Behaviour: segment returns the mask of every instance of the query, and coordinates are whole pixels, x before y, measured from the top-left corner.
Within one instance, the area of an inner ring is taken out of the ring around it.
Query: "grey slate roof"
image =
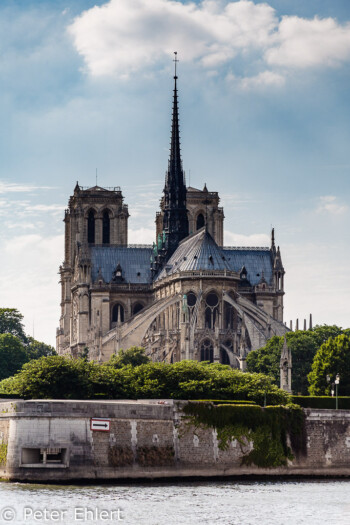
[[[171,275],[179,271],[217,270],[232,270],[227,261],[222,249],[217,244],[204,227],[194,234],[188,237],[181,242],[176,250],[167,263],[165,267],[160,273],[156,280],[159,280],[169,275]]]
[[[111,281],[116,266],[120,263],[122,270],[122,275],[126,283],[151,283],[150,259],[152,251],[152,247],[100,246],[91,246],[92,273],[92,280],[95,281],[100,267],[104,279],[107,283]]]
[[[243,266],[245,266],[247,271],[247,278],[253,286],[259,283],[263,272],[265,279],[269,284],[272,278],[273,267],[270,249],[266,248],[222,248],[226,259],[231,268],[236,271],[240,271]]]
[[[268,284],[272,281],[273,267],[270,248],[252,248],[238,247],[222,248],[218,246],[208,232],[203,228],[194,234],[183,240],[156,279],[156,281],[180,271],[217,270],[229,270],[239,272],[245,265],[247,272],[247,278],[253,287],[260,282],[263,273]],[[110,283],[117,264],[120,263],[126,283],[135,283],[146,284],[152,282],[150,267],[150,259],[152,252],[152,247],[91,246],[92,270],[92,280],[96,280],[100,268],[105,282]]]

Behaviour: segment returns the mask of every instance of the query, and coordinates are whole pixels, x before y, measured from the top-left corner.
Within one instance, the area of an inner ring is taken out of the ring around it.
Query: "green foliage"
[[[27,354],[23,345],[19,338],[9,333],[0,334],[0,380],[5,378],[11,376],[20,370],[24,363],[26,363],[28,360]]]
[[[0,444],[0,466],[6,466],[7,458],[7,452],[8,448],[7,444],[3,443],[4,444]]]
[[[340,376],[339,392],[343,395],[350,395],[350,335],[343,334],[333,339],[329,339],[321,345],[315,356],[312,366],[312,370],[308,376],[310,385],[309,391],[311,395],[329,395],[331,392],[331,383],[334,382],[335,377],[339,372]],[[331,382],[327,382],[327,374],[331,377]]]
[[[33,338],[25,335],[23,325],[23,315],[17,309],[9,308],[0,308],[0,380],[11,376],[20,370],[25,363],[33,359],[37,359],[43,356],[48,356],[57,355],[53,347],[44,343],[37,341]]]
[[[84,347],[84,348],[79,357],[85,361],[87,362],[89,359],[89,349],[88,347]]]
[[[338,336],[343,334],[350,335],[350,329],[343,329],[335,325],[317,325],[312,329],[312,333],[317,343],[317,346],[320,347],[324,343],[330,338],[334,339]]]
[[[190,423],[197,427],[216,428],[220,450],[226,450],[233,439],[238,440],[242,450],[249,442],[253,442],[253,449],[243,456],[242,464],[249,465],[254,464],[259,467],[268,468],[286,465],[288,460],[294,459],[292,451],[297,455],[306,453],[306,438],[304,416],[301,408],[296,405],[291,405],[287,407],[277,406],[271,406],[263,408],[257,406],[231,405],[215,405],[211,403],[200,402],[190,402],[183,409]],[[287,437],[289,435],[291,444],[293,450],[287,445]]]
[[[22,342],[26,342],[27,338],[24,332],[23,323],[23,316],[17,309],[11,308],[0,308],[0,334],[11,334],[14,336],[19,338]]]
[[[81,360],[75,360],[57,356],[50,356],[31,361],[24,365],[21,371],[16,375],[5,380],[0,383],[0,392],[12,394],[17,394],[21,397],[34,398],[45,398],[58,399],[62,398],[71,399],[85,399],[90,397],[91,389],[91,383],[89,379],[89,364]]]
[[[27,338],[28,343],[25,348],[28,358],[28,360],[37,359],[44,357],[58,355],[53,347],[42,342],[40,342],[31,337]]]
[[[149,363],[150,359],[146,356],[144,348],[134,346],[126,350],[120,350],[118,354],[112,356],[109,362],[110,365],[116,368],[121,368],[130,365],[135,367],[140,365]]]
[[[249,352],[246,362],[248,371],[254,373],[261,373],[272,377],[277,386],[279,383],[279,372],[281,353],[283,342],[283,337],[275,336],[268,340],[265,346],[257,350]]]
[[[207,399],[205,400],[196,400],[208,403],[209,402],[215,405],[221,404],[220,405],[226,404],[235,405],[237,404],[242,405],[253,405],[257,404],[253,401],[249,400],[217,400]]]
[[[292,402],[301,406],[301,407],[308,408],[331,409],[336,409],[336,398],[329,396],[292,396]],[[338,396],[338,408],[350,410],[350,397]]]
[[[66,398],[89,399],[100,396],[116,399],[170,398],[177,399],[212,399],[253,401],[262,404],[266,395],[268,404],[285,404],[289,402],[289,395],[272,384],[271,379],[261,374],[244,373],[223,365],[184,361],[172,364],[150,362],[136,367],[129,365],[122,368],[115,368],[111,362],[103,365],[78,359],[74,360],[61,356],[51,356],[27,363],[16,376],[6,379],[0,383],[0,392],[32,398]]]
[[[307,377],[311,370],[313,360],[320,345],[330,338],[334,338],[349,331],[333,325],[317,325],[312,330],[291,332],[287,333],[287,342],[292,354],[292,389],[293,393],[307,395],[309,385]],[[276,385],[279,385],[280,379],[280,361],[283,342],[283,337],[274,336],[267,342],[266,346],[254,351],[250,352],[247,357],[247,367],[250,372],[262,373],[272,376]]]

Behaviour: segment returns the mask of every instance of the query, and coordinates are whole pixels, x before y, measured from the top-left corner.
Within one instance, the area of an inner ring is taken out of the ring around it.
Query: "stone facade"
[[[216,430],[194,427],[184,420],[182,410],[185,401],[82,401],[59,401],[44,400],[36,401],[0,402],[0,431],[2,451],[6,452],[0,468],[0,477],[12,480],[48,481],[88,479],[115,479],[226,476],[263,475],[350,476],[350,410],[306,410],[306,433],[307,445],[306,454],[289,461],[287,467],[263,468],[242,465],[242,457],[252,449],[249,442],[244,445],[233,440],[227,450],[219,450]],[[91,418],[107,418],[110,423],[109,431],[91,431]]]

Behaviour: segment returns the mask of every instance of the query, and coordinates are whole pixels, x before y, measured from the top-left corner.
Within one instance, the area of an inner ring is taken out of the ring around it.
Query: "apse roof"
[[[150,259],[152,251],[152,247],[109,246],[91,246],[92,272],[92,280],[95,281],[97,277],[100,267],[104,282],[109,283],[113,277],[113,273],[119,263],[122,268],[122,275],[126,283],[134,283],[146,284],[152,282],[150,266]]]
[[[216,270],[231,270],[230,266],[225,259],[225,255],[220,247],[216,243],[204,227],[194,234],[188,237],[182,241],[157,278],[157,280],[181,271]]]

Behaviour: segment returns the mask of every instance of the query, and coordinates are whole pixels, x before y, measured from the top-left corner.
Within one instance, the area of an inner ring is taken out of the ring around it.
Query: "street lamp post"
[[[341,375],[337,374],[334,382],[331,383],[331,394],[333,398],[334,396],[334,387],[335,385],[336,401],[336,410],[338,410],[338,386],[340,382],[340,376]],[[327,374],[326,378],[328,383],[330,383],[331,380],[330,375]]]
[[[340,380],[340,378],[339,374],[337,374],[335,379],[336,393],[336,410],[338,410],[338,387]]]

